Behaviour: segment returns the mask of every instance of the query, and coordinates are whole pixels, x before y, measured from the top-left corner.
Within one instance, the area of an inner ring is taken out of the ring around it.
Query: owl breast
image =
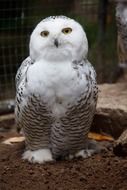
[[[44,61],[40,61],[42,62],[35,62],[29,69],[27,73],[27,85],[28,93],[33,94],[39,95],[52,111],[52,112],[55,116],[58,115],[58,116],[63,114],[66,112],[68,105],[73,105],[77,98],[81,96],[82,93],[85,93],[85,89],[87,88],[87,81],[85,77],[80,70],[78,72],[71,66],[73,65],[69,62],[65,62],[59,63],[59,62],[52,64],[54,63],[48,63]]]

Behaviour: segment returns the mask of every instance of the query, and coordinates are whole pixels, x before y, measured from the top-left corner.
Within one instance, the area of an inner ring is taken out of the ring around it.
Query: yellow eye
[[[43,31],[39,34],[43,37],[47,37],[49,34],[49,32],[47,31]]]
[[[70,34],[72,32],[72,28],[68,28],[70,27],[66,28],[63,28],[62,31],[65,35],[68,34]]]

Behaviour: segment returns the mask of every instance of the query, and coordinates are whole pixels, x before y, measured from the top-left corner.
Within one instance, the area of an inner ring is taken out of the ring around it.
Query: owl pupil
[[[65,28],[61,31],[65,34],[68,34],[72,32],[72,29],[70,28]]]
[[[42,31],[40,34],[41,36],[46,37],[50,34],[49,33],[48,31]]]

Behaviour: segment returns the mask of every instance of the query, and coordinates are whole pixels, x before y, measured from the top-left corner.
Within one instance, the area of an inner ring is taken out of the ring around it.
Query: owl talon
[[[43,163],[53,161],[52,155],[50,150],[48,149],[40,149],[38,150],[32,151],[28,150],[24,152],[22,158],[25,160],[27,160],[32,163]]]

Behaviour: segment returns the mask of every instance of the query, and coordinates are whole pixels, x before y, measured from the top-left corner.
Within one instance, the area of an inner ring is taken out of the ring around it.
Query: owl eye
[[[49,32],[47,31],[43,31],[39,34],[43,37],[47,37],[49,34]]]
[[[72,32],[72,28],[68,28],[70,27],[66,28],[63,28],[62,31],[65,35],[68,34],[70,34]]]

